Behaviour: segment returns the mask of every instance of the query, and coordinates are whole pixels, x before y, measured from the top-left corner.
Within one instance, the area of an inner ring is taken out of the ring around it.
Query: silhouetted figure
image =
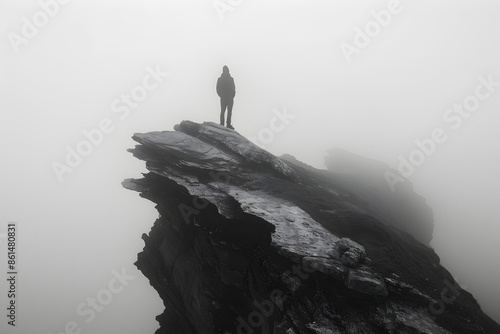
[[[228,111],[227,118],[227,128],[234,129],[231,123],[232,111],[235,93],[235,85],[234,80],[230,75],[228,67],[224,65],[223,71],[220,77],[218,78],[216,88],[217,93],[220,98],[221,107],[220,122],[221,125],[224,125],[226,106]]]

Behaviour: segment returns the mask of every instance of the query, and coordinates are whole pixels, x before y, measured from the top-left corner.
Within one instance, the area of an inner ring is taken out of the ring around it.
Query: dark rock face
[[[127,179],[123,185],[155,203],[160,215],[149,234],[143,234],[145,246],[136,263],[164,301],[165,312],[156,318],[160,325],[157,334],[253,333],[314,334],[349,333],[416,333],[420,334],[449,333],[500,333],[500,327],[483,313],[473,297],[458,286],[448,271],[439,265],[439,258],[434,251],[407,234],[380,222],[347,196],[333,174],[278,158],[254,145],[236,132],[213,123],[200,124],[185,121],[175,127],[176,131],[136,134],[133,138],[140,144],[130,151],[138,158],[144,160],[149,171],[142,179]]]
[[[412,235],[418,240],[428,245],[432,239],[434,225],[432,209],[427,204],[424,198],[415,193],[411,183],[387,164],[371,159],[365,158],[340,149],[331,149],[325,159],[326,166],[337,186],[349,193],[351,201],[370,215],[385,224],[394,226]]]

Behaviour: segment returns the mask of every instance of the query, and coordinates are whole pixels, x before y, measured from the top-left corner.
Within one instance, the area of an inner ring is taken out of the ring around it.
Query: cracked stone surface
[[[390,226],[374,212],[366,197],[362,201],[353,189],[360,189],[359,181],[351,184],[343,171],[335,172],[335,165],[329,164],[329,171],[313,169],[289,156],[280,158],[260,148],[236,132],[214,123],[199,123],[184,121],[171,130],[133,135],[138,145],[129,151],[137,158],[146,162],[147,172],[139,179],[128,179],[123,182],[123,187],[139,192],[141,196],[155,203],[159,216],[149,233],[142,236],[145,246],[136,263],[164,303],[165,311],[156,318],[159,324],[156,334],[261,333],[319,334],[356,333],[378,334],[409,333],[429,334],[470,333],[500,334],[500,327],[483,313],[471,294],[457,287],[453,301],[445,304],[445,311],[439,314],[432,313],[431,305],[440,299],[444,288],[455,282],[449,272],[439,264],[439,258],[432,249],[406,232],[416,230],[421,239],[430,240],[428,220],[422,222],[421,235],[417,226],[398,228],[398,217],[406,217],[404,212],[392,215]],[[422,207],[423,217],[428,218],[428,207],[417,200],[412,210]]]

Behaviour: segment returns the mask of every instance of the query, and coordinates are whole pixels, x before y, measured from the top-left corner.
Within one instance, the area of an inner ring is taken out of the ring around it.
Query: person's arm
[[[218,78],[216,86],[216,90],[217,94],[220,98],[221,95],[220,90],[220,78]]]
[[[235,83],[233,78],[232,79],[233,94],[233,99],[236,93],[235,84]]]

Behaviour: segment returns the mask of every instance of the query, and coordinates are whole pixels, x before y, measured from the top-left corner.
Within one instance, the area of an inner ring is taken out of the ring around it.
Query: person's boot
[[[227,128],[234,130],[234,128],[231,124],[227,124]]]

